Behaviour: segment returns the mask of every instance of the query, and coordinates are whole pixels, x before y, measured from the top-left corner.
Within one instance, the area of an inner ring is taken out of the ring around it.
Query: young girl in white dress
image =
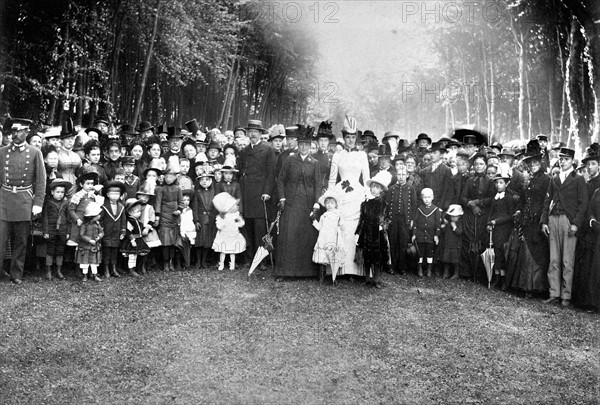
[[[235,268],[235,255],[246,250],[246,241],[244,237],[240,232],[240,228],[244,226],[245,223],[239,212],[239,201],[226,192],[222,192],[213,197],[213,205],[219,214],[216,218],[216,223],[217,233],[213,243],[212,249],[220,254],[218,270],[222,271],[224,268],[225,255],[230,254],[230,264],[229,268],[233,271]]]
[[[321,215],[319,221],[313,219],[313,226],[320,232],[314,248],[312,261],[325,266],[328,274],[331,273],[333,282],[335,284],[339,267],[345,266],[345,252],[344,245],[345,241],[344,228],[342,217],[338,207],[339,195],[333,190],[328,190],[324,195],[319,198],[319,204],[323,205],[327,211]],[[323,282],[325,272],[323,267],[320,272],[320,281]]]

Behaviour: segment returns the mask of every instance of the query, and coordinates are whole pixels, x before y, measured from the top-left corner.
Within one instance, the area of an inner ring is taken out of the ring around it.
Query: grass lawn
[[[384,276],[385,288],[378,290],[343,281],[337,288],[311,280],[277,283],[264,272],[247,280],[244,271],[194,271],[173,273],[153,272],[142,279],[124,278],[85,284],[75,280],[48,282],[30,275],[21,286],[10,285],[5,277],[0,283],[0,403],[57,403],[257,403],[291,404],[300,403],[502,403],[585,404],[598,403],[600,395],[600,315],[562,308],[492,290],[465,281],[451,282],[438,279],[418,279],[413,276]]]

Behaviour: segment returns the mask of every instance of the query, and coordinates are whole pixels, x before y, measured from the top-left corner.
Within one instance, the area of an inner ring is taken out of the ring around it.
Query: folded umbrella
[[[482,260],[486,270],[488,281],[488,289],[491,285],[491,281],[493,273],[493,269],[495,261],[495,255],[493,247],[492,238],[492,232],[490,232],[490,237],[489,246],[481,255]]]
[[[258,248],[256,252],[250,267],[248,274],[249,277],[259,265],[265,257],[269,256],[274,249],[271,233],[274,227],[278,225],[280,219],[281,211],[278,211],[275,219],[268,228],[266,234],[262,237],[263,245]]]

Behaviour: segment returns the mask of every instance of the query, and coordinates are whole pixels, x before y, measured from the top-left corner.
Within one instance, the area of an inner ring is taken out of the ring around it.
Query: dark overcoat
[[[262,194],[266,194],[273,197],[274,186],[275,182],[275,168],[276,162],[275,153],[271,146],[264,142],[260,142],[256,145],[249,145],[240,152],[238,167],[240,171],[240,185],[242,193],[242,204],[243,213],[245,218],[265,218],[264,208],[261,199]]]

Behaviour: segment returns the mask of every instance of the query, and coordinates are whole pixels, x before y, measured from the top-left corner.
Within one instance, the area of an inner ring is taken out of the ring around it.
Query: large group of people
[[[219,129],[202,131],[196,120],[187,121],[184,128],[147,123],[115,125],[108,117],[98,116],[90,128],[78,128],[67,118],[60,127],[37,128],[27,119],[5,119],[0,154],[0,240],[4,271],[16,285],[22,283],[26,257],[36,257],[35,264],[50,281],[73,271],[84,281],[120,277],[124,272],[137,278],[153,270],[197,269],[236,270],[236,261],[252,265],[260,248],[267,248],[273,261],[272,276],[278,281],[300,277],[356,281],[382,288],[381,272],[456,280],[463,278],[545,299],[546,303],[600,308],[600,180],[599,174],[600,148],[594,143],[577,162],[574,151],[561,143],[548,145],[548,137],[540,134],[523,148],[505,148],[473,130],[434,141],[424,132],[409,140],[398,131],[387,131],[380,139],[370,130],[359,131],[356,119],[347,116],[339,138],[334,134],[331,121],[323,121],[316,127],[301,125],[264,127],[258,119],[222,133]],[[493,267],[481,253],[494,251]],[[268,258],[253,266],[266,271]]]

